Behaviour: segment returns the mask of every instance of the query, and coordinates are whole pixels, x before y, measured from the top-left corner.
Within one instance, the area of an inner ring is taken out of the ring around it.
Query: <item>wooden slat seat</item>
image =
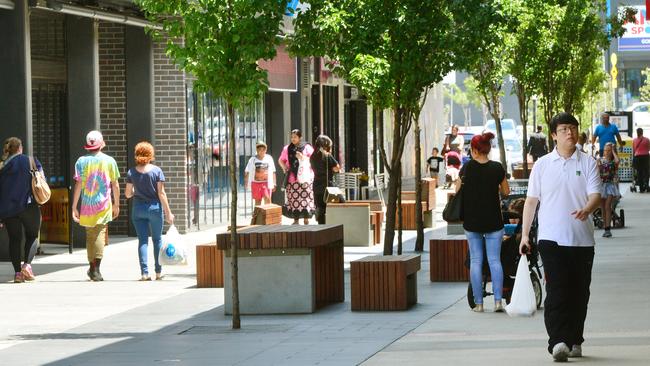
[[[373,239],[374,244],[380,244],[382,235],[382,229],[384,217],[384,211],[371,211],[371,221],[373,232],[374,232]]]
[[[402,208],[403,230],[416,230],[416,201],[412,200],[405,200],[403,199],[401,203]],[[396,215],[395,229],[399,229],[400,225],[399,224],[398,216]],[[423,201],[422,206],[423,215],[427,210],[425,209],[426,205]]]
[[[216,243],[212,243],[196,245],[196,265],[197,287],[200,288],[223,288],[224,284],[223,259],[223,251],[217,248]]]
[[[251,222],[251,225],[277,225],[281,224],[282,216],[282,207],[278,205],[272,204],[265,205],[260,205],[255,207],[254,210]]]
[[[370,209],[373,211],[383,211],[383,206],[381,200],[357,200],[353,202],[356,203],[366,203],[370,204]]]
[[[430,239],[430,280],[433,282],[460,282],[469,281],[469,270],[465,267],[465,262],[468,252],[468,244],[466,239],[458,239],[442,238],[440,239]]]
[[[417,273],[420,269],[421,263],[421,255],[383,256],[379,255],[366,257],[351,262],[350,270],[351,284],[351,306],[353,311],[362,310],[405,310],[417,302]]]

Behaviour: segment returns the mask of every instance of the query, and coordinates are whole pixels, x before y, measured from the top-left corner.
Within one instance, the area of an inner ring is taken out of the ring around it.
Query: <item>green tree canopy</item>
[[[375,109],[393,109],[393,132],[391,158],[382,150],[382,159],[390,175],[386,234],[384,254],[392,253],[396,206],[405,138],[413,123],[418,117],[428,90],[433,84],[440,82],[447,73],[465,62],[465,53],[474,51],[464,40],[463,30],[470,30],[479,37],[471,42],[482,43],[483,34],[464,24],[469,17],[481,17],[478,13],[490,7],[491,1],[467,0],[422,1],[418,0],[314,0],[309,2],[309,8],[299,14],[295,23],[295,33],[291,38],[291,51],[302,56],[326,56],[339,62],[338,73],[361,90]]]

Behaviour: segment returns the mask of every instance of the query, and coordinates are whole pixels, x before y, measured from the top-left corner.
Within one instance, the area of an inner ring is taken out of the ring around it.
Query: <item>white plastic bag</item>
[[[159,260],[162,265],[187,265],[187,252],[182,238],[177,229],[174,225],[171,225],[163,239],[159,254]]]
[[[312,183],[314,179],[314,173],[311,166],[309,158],[305,158],[299,161],[299,166],[297,174],[297,179],[298,183],[303,184],[308,183]]]
[[[526,256],[522,256],[519,261],[513,290],[510,303],[505,308],[509,316],[532,316],[536,310],[536,299],[530,275],[527,257]]]

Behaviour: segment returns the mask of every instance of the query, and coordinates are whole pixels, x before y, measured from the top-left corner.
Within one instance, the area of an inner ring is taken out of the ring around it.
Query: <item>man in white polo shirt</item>
[[[522,239],[520,245],[520,253],[530,252],[529,233],[536,209],[539,203],[538,220],[538,244],[544,267],[547,293],[544,305],[545,326],[549,337],[548,348],[555,361],[565,362],[568,357],[582,357],[583,332],[590,292],[589,290],[594,253],[594,231],[592,221],[589,216],[600,205],[600,179],[596,161],[586,154],[576,149],[579,123],[573,116],[567,113],[560,113],[552,118],[549,128],[552,137],[557,143],[554,151],[540,158],[533,167],[529,181],[527,197],[524,208],[523,217]]]

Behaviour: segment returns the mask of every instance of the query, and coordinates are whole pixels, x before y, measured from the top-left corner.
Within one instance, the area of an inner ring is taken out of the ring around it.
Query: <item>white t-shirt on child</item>
[[[269,189],[273,189],[275,187],[274,176],[275,171],[276,171],[274,162],[271,156],[266,154],[262,159],[258,159],[257,155],[251,157],[249,160],[245,170],[248,174],[248,184],[250,189],[250,182],[267,182]]]

